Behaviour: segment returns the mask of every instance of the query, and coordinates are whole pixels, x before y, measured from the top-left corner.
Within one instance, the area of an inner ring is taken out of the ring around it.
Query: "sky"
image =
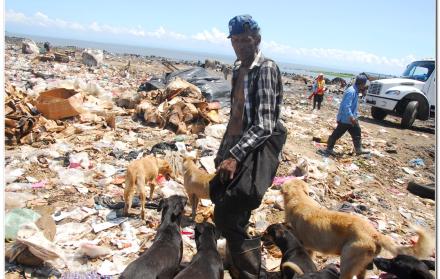
[[[344,0],[316,0],[300,1],[292,0],[250,1],[246,0],[196,1],[141,1],[91,0],[60,1],[51,0],[39,1],[17,0],[6,0],[4,5],[5,31],[7,32],[112,43],[192,51],[234,56],[233,50],[228,39],[228,21],[237,14],[250,14],[257,21],[261,29],[262,39],[261,48],[264,55],[277,61],[333,68],[351,71],[365,71],[388,74],[401,74],[407,64],[416,59],[435,58],[435,24],[436,8],[435,0],[370,0],[366,1]]]

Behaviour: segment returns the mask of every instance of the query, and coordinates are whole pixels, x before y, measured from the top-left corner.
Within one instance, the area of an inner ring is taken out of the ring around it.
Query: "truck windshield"
[[[433,71],[435,67],[435,62],[433,61],[415,61],[407,66],[407,68],[404,72],[402,76],[402,77],[422,81],[426,81],[429,77]]]

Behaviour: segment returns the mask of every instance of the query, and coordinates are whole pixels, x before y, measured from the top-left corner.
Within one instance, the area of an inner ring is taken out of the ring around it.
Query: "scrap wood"
[[[142,100],[135,110],[136,114],[145,120],[149,124],[157,125],[161,128],[165,127],[167,124],[171,124],[177,134],[185,134],[189,131],[193,133],[203,132],[205,126],[211,123],[219,123],[220,121],[217,109],[209,109],[210,105],[201,96],[199,99],[192,97],[176,96],[170,100],[165,100],[157,106],[149,100]],[[163,95],[157,95],[159,99]],[[218,105],[214,105],[213,107],[218,107]]]
[[[199,88],[196,86],[178,77],[175,78],[175,79],[168,84],[165,90],[166,97],[167,101],[172,99],[178,95],[195,98],[203,98],[202,94]]]
[[[176,71],[179,69],[176,67],[168,61],[164,60],[160,62],[162,63],[162,64],[170,70],[172,71]]]
[[[7,84],[5,87],[5,135],[8,140],[7,143],[23,144],[24,143],[30,144],[40,139],[47,138],[47,136],[41,135],[46,132],[59,132],[65,129],[65,125],[58,125],[58,123],[52,120],[47,119],[41,115],[37,114],[33,105],[34,100],[28,97],[26,93],[19,90],[13,85]]]

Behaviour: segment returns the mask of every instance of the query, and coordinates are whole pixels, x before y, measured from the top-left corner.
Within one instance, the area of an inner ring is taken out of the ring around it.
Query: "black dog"
[[[317,268],[301,243],[287,228],[284,224],[273,224],[268,227],[263,235],[262,239],[266,244],[275,243],[279,248],[283,254],[280,267],[283,279],[288,279],[292,278],[296,275],[302,275],[307,273],[316,272]]]
[[[195,234],[195,238],[197,249],[197,254],[193,258],[189,266],[182,270],[175,278],[182,279],[187,278],[191,279],[195,278],[216,279],[222,279],[224,274],[222,259],[217,249],[216,241],[217,239],[214,225],[206,222],[205,223],[196,225]]]
[[[394,258],[390,259],[380,258],[375,258],[373,261],[377,268],[388,273],[390,273],[397,276],[397,278],[404,279],[433,279],[434,277],[429,270],[435,270],[435,262],[427,260],[419,260],[414,257],[406,255],[399,255]]]
[[[340,274],[337,268],[334,264],[329,264],[323,269],[317,272],[308,273],[298,277],[296,278],[300,279],[339,279]]]
[[[158,211],[162,210],[161,223],[159,227],[152,246],[137,259],[129,264],[119,278],[128,279],[152,279],[161,278],[159,279],[173,278],[179,267],[183,252],[183,244],[180,232],[180,225],[183,212],[187,201],[187,197],[177,196],[175,195],[163,200],[159,204]]]

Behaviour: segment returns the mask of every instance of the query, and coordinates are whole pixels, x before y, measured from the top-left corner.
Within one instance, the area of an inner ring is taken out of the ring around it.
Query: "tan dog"
[[[294,234],[304,245],[306,249],[313,250],[328,254],[334,254],[341,255],[341,279],[351,279],[356,275],[358,279],[365,277],[366,267],[380,251],[381,247],[389,251],[394,255],[403,254],[407,254],[419,257],[427,257],[433,250],[433,241],[424,230],[414,228],[419,236],[419,240],[415,246],[397,246],[391,238],[383,235],[374,228],[368,221],[356,216],[341,212],[331,211],[321,206],[308,195],[308,185],[302,180],[295,179],[287,182],[280,188],[284,198],[286,221],[291,228]]]
[[[162,174],[167,180],[174,177],[172,169],[168,162],[162,159],[151,156],[149,156],[133,161],[128,165],[125,183],[124,196],[125,205],[124,210],[124,216],[128,215],[132,205],[132,200],[133,196],[136,191],[139,193],[141,202],[141,218],[145,220],[145,200],[146,202],[145,184],[149,184],[150,188],[150,194],[149,199],[152,199],[154,190],[157,182],[155,180],[158,174]]]
[[[197,167],[194,161],[195,159],[191,157],[185,157],[183,161],[184,183],[184,187],[188,195],[190,202],[192,206],[192,219],[194,220],[196,213],[198,204],[200,199],[209,199],[209,182],[216,174],[209,174],[205,172]]]

